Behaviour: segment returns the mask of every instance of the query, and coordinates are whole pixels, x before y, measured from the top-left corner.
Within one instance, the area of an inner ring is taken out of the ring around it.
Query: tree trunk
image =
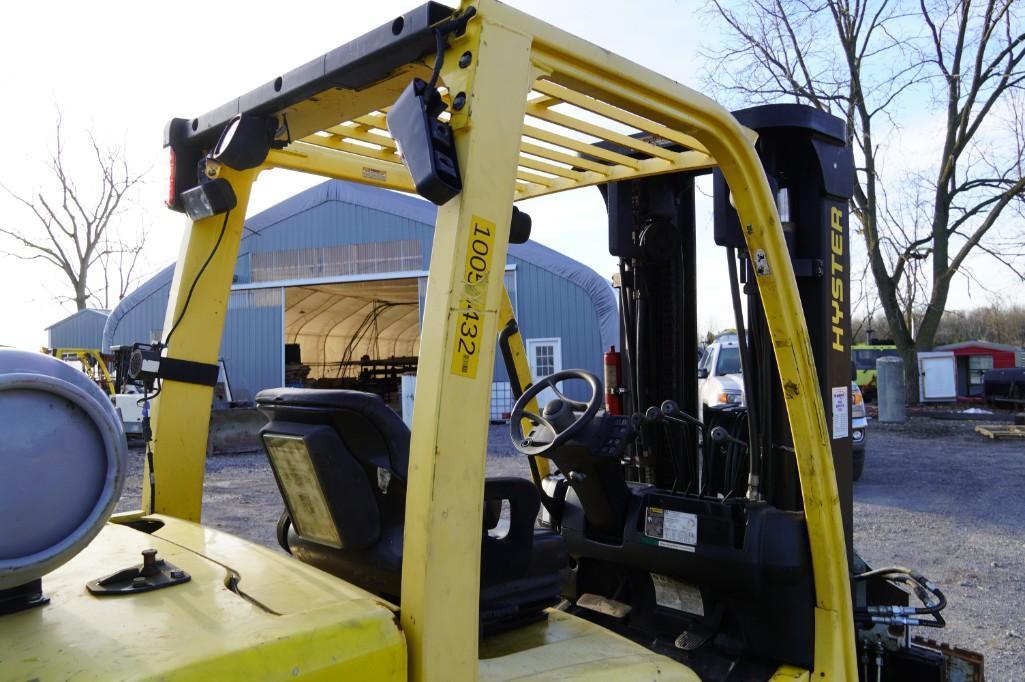
[[[81,278],[75,287],[75,300],[76,308],[79,312],[87,307],[88,296],[88,292],[86,288],[84,278]]]

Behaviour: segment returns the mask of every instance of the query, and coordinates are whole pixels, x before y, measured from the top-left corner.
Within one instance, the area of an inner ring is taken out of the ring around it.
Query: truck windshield
[[[881,357],[886,357],[899,355],[895,349],[855,349],[853,352],[853,358],[856,368],[860,370],[866,370],[875,369],[875,362]]]
[[[733,374],[741,374],[741,365],[739,351],[739,347],[725,347],[720,350],[717,362],[716,369],[716,375]]]

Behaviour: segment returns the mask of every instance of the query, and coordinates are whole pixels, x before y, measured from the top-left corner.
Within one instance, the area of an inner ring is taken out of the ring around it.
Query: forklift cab
[[[14,660],[18,677],[63,678],[85,665],[95,677],[393,679],[857,679],[868,651],[896,679],[935,679],[937,656],[912,650],[907,628],[939,613],[932,588],[902,569],[866,570],[851,549],[847,208],[852,166],[842,122],[802,107],[760,108],[732,114],[701,94],[493,0],[465,1],[456,9],[430,2],[199,117],[171,120],[164,139],[172,158],[168,206],[191,218],[175,271],[162,342],[133,348],[130,374],[160,394],[155,398],[140,512],[115,515],[53,573],[0,571],[0,661]],[[412,432],[378,400],[357,392],[272,390],[257,398],[269,421],[261,434],[287,509],[277,533],[290,558],[199,525],[210,405],[220,339],[250,191],[260,172],[290,170],[418,194],[439,205],[425,301]],[[533,381],[501,272],[509,243],[529,236],[529,219],[512,205],[523,199],[584,188],[603,193],[610,221],[594,228],[619,260],[622,359],[604,378],[573,370]],[[724,247],[748,404],[697,420],[695,176],[715,173],[715,240]],[[485,480],[489,398],[495,353],[501,353],[517,396],[509,436],[531,469],[532,481]],[[891,583],[910,581],[929,604],[918,610]],[[586,401],[561,393],[562,382],[586,383]],[[495,510],[502,500],[511,508],[504,537]],[[536,404],[547,388],[556,399]]]

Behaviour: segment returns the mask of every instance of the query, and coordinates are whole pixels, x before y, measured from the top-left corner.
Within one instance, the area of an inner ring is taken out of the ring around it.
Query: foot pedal
[[[711,628],[703,627],[699,624],[696,624],[678,636],[674,642],[676,648],[686,651],[693,651],[704,645],[716,633]]]
[[[686,651],[694,651],[709,641],[719,631],[724,611],[723,605],[719,604],[704,618],[696,622],[676,638],[674,645],[679,649]]]
[[[585,593],[579,597],[576,603],[578,607],[590,610],[601,614],[610,616],[619,619],[625,618],[630,612],[632,607],[629,605],[615,600],[591,593]]]

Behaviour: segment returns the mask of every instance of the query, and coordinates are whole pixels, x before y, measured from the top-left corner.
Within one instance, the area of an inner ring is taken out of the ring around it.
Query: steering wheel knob
[[[510,415],[510,435],[513,447],[521,454],[532,456],[541,455],[565,443],[583,429],[585,425],[593,419],[603,402],[604,396],[600,380],[593,374],[584,370],[567,370],[544,377],[529,387],[517,400]],[[590,389],[590,396],[586,404],[565,396],[557,384],[567,380],[581,380],[587,383]],[[533,423],[535,430],[543,427],[552,440],[537,441],[523,433],[523,420]],[[531,405],[539,394],[549,388],[557,397],[551,401],[541,411]],[[528,411],[528,406],[532,407],[536,412]]]

